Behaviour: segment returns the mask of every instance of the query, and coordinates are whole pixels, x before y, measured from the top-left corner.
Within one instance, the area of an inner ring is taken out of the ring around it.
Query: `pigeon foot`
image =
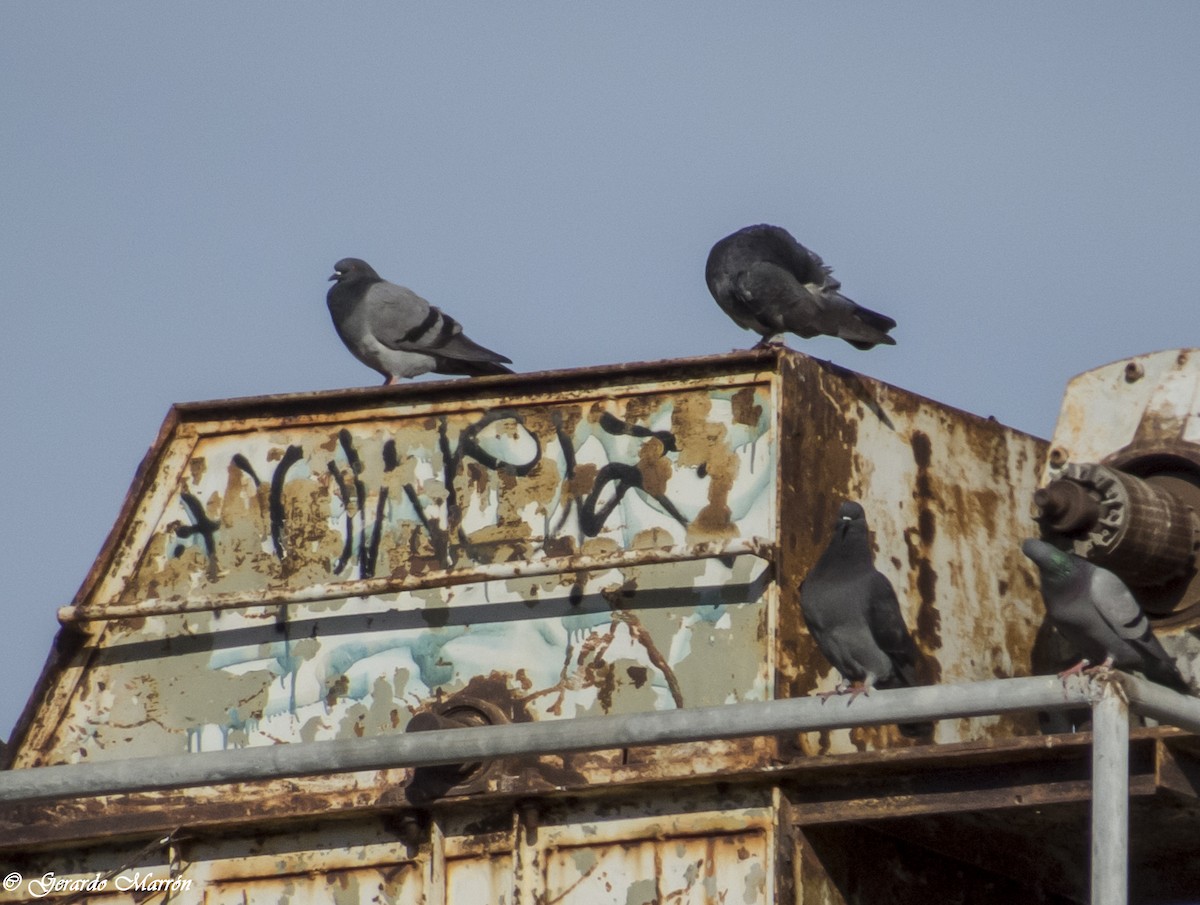
[[[854,682],[847,691],[851,696],[847,706],[854,701],[858,696],[863,695],[869,696],[870,686],[863,682]]]
[[[1082,675],[1090,665],[1090,661],[1085,658],[1080,660],[1077,664],[1059,673],[1058,676],[1065,686],[1068,677],[1075,675]]]
[[[1083,670],[1083,672],[1090,676],[1095,675],[1109,671],[1112,667],[1114,660],[1113,656],[1108,656],[1103,663]]]

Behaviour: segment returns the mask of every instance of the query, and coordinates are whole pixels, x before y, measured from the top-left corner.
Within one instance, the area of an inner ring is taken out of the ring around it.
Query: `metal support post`
[[[1098,699],[1093,706],[1092,791],[1091,905],[1126,905],[1128,889],[1129,744],[1129,711],[1120,685],[1115,682],[1104,682]]]

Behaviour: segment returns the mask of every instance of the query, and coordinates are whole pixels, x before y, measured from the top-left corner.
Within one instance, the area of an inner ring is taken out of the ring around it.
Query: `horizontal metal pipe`
[[[270,589],[219,594],[192,598],[152,598],[129,604],[112,603],[59,608],[58,618],[62,624],[121,618],[154,616],[216,611],[242,607],[289,605],[350,597],[363,597],[489,581],[615,569],[743,555],[751,555],[770,561],[774,556],[772,543],[764,539],[753,537],[670,547],[621,550],[604,554],[555,557],[541,560],[494,563],[456,570],[439,571],[422,574],[315,585],[293,591]]]
[[[442,730],[359,739],[264,746],[225,751],[133,759],[96,764],[47,766],[0,773],[0,803],[46,798],[123,793],[305,775],[464,763],[510,756],[550,754],[843,728],[874,724],[981,716],[1031,709],[1058,709],[1092,704],[1095,693],[1090,680],[1074,676],[1064,682],[1054,676],[990,680],[981,682],[874,691],[860,696],[809,697],[713,707]]]
[[[1151,717],[1161,723],[1171,725],[1192,733],[1200,734],[1200,699],[1180,693],[1142,678],[1118,672],[1112,674],[1122,689],[1132,709],[1142,715]]]

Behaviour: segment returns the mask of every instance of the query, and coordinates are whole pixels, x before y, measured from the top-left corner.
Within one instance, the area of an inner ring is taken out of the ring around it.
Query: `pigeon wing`
[[[913,687],[919,683],[916,668],[918,653],[915,643],[905,624],[894,589],[886,577],[877,570],[872,577],[868,614],[869,627],[873,637],[893,664],[893,675],[875,683],[880,688]],[[933,722],[898,723],[899,732],[907,737],[916,738],[931,736],[934,730]]]
[[[1116,575],[1106,569],[1094,568],[1090,582],[1090,595],[1098,614],[1120,638],[1136,651],[1141,660],[1142,670],[1152,680],[1184,692],[1189,691],[1175,663],[1154,634],[1148,618],[1128,588]]]
[[[814,323],[820,318],[820,298],[803,285],[791,271],[773,262],[757,262],[738,274],[733,286],[742,307],[766,332],[773,333],[791,331],[804,338],[812,338],[822,332]]]
[[[878,683],[880,687],[910,687],[917,684],[916,666],[917,656],[916,646],[904,621],[896,594],[889,580],[881,573],[876,571],[871,582],[868,612],[868,621],[872,636],[893,663],[895,680],[885,683]]]
[[[397,351],[417,352],[455,360],[485,362],[509,362],[509,359],[483,347],[466,337],[459,322],[407,288],[391,283],[381,282],[372,286],[367,295],[366,302],[369,307],[368,323],[372,332],[381,343]]]
[[[425,351],[416,342],[440,319],[437,310],[425,299],[403,286],[383,281],[372,284],[367,292],[363,303],[367,311],[367,324],[373,336],[384,345],[397,351]]]

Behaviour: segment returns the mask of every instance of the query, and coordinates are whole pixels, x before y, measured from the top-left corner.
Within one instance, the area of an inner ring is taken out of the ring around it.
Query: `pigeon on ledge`
[[[841,504],[832,539],[800,587],[801,612],[819,649],[844,678],[836,693],[867,693],[872,688],[916,687],[918,651],[904,621],[896,594],[888,578],[875,568],[864,510],[858,502],[848,501]],[[932,735],[933,727],[931,723],[899,724],[900,732],[909,737]]]
[[[1114,573],[1040,539],[1027,539],[1022,544],[1022,551],[1037,567],[1040,574],[1042,595],[1049,619],[1067,642],[1083,660],[1061,675],[1077,673],[1089,666],[1110,667],[1141,672],[1150,680],[1183,693],[1191,692],[1175,663],[1154,635],[1148,619],[1124,582]]]
[[[512,360],[469,340],[456,320],[407,288],[383,280],[369,264],[357,258],[344,258],[335,264],[326,301],[338,335],[355,357],[384,376],[386,385],[395,384],[399,378],[410,378],[431,371],[439,374],[476,376],[513,373],[504,364]]]
[[[818,255],[803,246],[782,228],[764,224],[744,228],[718,241],[709,252],[705,274],[707,285],[718,305],[741,327],[761,334],[758,347],[777,341],[780,334],[790,332],[804,338],[826,335],[842,338],[856,348],[866,350],[878,344],[895,345],[895,340],[886,334],[897,325],[893,319],[860,306],[840,293],[840,283]]]

